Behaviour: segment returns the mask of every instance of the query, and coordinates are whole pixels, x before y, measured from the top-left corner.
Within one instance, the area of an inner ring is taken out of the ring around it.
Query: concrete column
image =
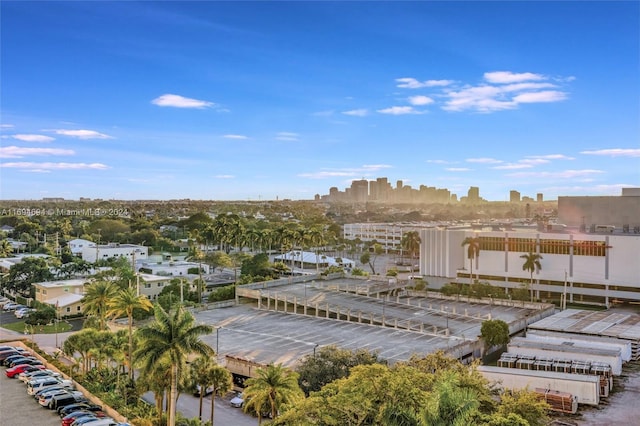
[[[435,334],[439,333],[438,332],[437,326],[433,326],[433,333]]]
[[[307,301],[305,300],[303,311],[304,315],[307,315]]]
[[[468,310],[469,309],[465,308],[465,312],[464,315],[467,316],[468,316]]]
[[[456,314],[456,308],[454,305],[452,308],[452,313],[455,314]]]
[[[263,296],[259,295],[258,300],[258,310],[262,309],[261,308],[261,305],[262,297]]]
[[[270,294],[267,294],[267,310],[270,310],[271,308],[271,299]]]
[[[370,313],[369,316],[371,318],[369,318],[371,326],[373,323],[373,313]]]
[[[422,300],[418,299],[418,307],[421,308],[421,301]]]
[[[348,309],[347,312],[347,321],[351,321],[351,309]]]
[[[327,302],[326,307],[326,318],[329,318],[329,305]]]
[[[411,303],[411,299],[409,296],[407,299],[407,305],[409,305],[410,307]]]
[[[396,319],[398,318],[394,319],[394,328],[396,328],[397,330],[398,326],[398,319]]]
[[[424,325],[425,324],[421,323],[419,328],[420,330],[420,332],[424,332]]]
[[[358,323],[362,323],[362,313],[360,310],[358,313]]]
[[[319,306],[317,302],[315,305],[315,315],[317,318],[319,314],[319,310],[318,308]]]

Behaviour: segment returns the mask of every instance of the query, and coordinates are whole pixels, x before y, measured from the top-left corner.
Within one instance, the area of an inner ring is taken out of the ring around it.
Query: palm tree
[[[435,382],[433,391],[430,393],[425,410],[422,413],[423,424],[431,426],[464,426],[472,424],[472,419],[480,404],[478,400],[478,396],[474,389],[461,386],[460,382],[454,371],[447,371]]]
[[[404,234],[401,241],[401,244],[404,250],[409,253],[410,258],[412,259],[411,264],[411,272],[413,272],[413,260],[420,251],[421,238],[418,231],[409,231]]]
[[[477,264],[478,259],[480,251],[480,243],[479,238],[475,237],[466,237],[461,244],[464,248],[464,246],[468,245],[467,253],[467,257],[470,262],[470,284],[473,284],[473,262],[475,258]]]
[[[13,247],[10,242],[6,239],[3,239],[0,243],[0,257],[9,257],[12,255],[13,251]]]
[[[87,284],[84,296],[82,302],[84,313],[91,315],[95,315],[98,319],[99,330],[103,330],[106,329],[106,321],[108,309],[108,303],[114,298],[118,291],[118,287],[111,281],[99,280]]]
[[[276,365],[270,365],[265,368],[258,369],[257,376],[246,381],[246,386],[244,393],[245,401],[244,408],[245,412],[255,412],[258,416],[260,426],[261,423],[263,407],[268,407],[271,411],[271,418],[274,419],[278,416],[278,412],[281,407],[286,404],[290,404],[304,397],[304,394],[298,384],[298,373],[286,369],[280,364]]]
[[[202,420],[202,416],[203,400],[209,386],[207,382],[207,373],[215,364],[214,359],[208,356],[200,356],[193,361],[190,366],[191,371],[191,375],[197,388],[199,387],[198,391],[199,397],[199,419]]]
[[[138,333],[141,339],[140,345],[136,351],[136,359],[140,360],[143,370],[151,371],[156,363],[168,358],[170,365],[170,387],[169,426],[175,426],[176,420],[176,405],[178,393],[178,382],[187,358],[193,354],[208,356],[214,356],[214,350],[199,339],[200,335],[212,333],[213,327],[206,325],[194,325],[195,320],[193,316],[180,305],[172,315],[168,313],[159,305],[154,305],[155,322],[146,327],[139,329]]]
[[[533,294],[533,272],[541,270],[541,264],[540,260],[542,260],[542,256],[540,254],[536,253],[529,252],[528,254],[524,254],[519,257],[525,259],[522,269],[530,272],[530,291],[531,303],[534,299]]]
[[[216,396],[223,396],[233,389],[233,382],[231,374],[226,368],[218,365],[213,365],[206,373],[204,378],[208,388],[212,386],[213,390],[211,397],[210,425],[213,426],[214,422],[214,404]]]
[[[129,339],[128,354],[129,376],[132,380],[134,371],[132,367],[133,345],[133,313],[135,309],[142,309],[146,311],[153,309],[152,303],[143,295],[138,296],[136,291],[131,287],[120,290],[108,303],[108,308],[107,315],[111,317],[116,317],[127,316],[128,320],[128,333]]]

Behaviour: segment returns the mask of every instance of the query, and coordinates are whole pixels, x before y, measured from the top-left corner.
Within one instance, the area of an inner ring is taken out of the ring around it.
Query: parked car
[[[3,310],[6,311],[10,311],[15,310],[15,308],[20,304],[13,302],[9,302],[5,304],[4,303]]]
[[[23,353],[19,353],[7,357],[2,360],[2,364],[5,366],[9,366],[14,360],[21,359],[26,359],[27,357],[28,356]]]
[[[233,398],[230,401],[230,405],[233,407],[238,408],[242,408],[242,407],[244,403],[244,398],[242,393],[237,393],[237,395]]]
[[[2,307],[6,304],[12,302],[6,297],[2,296],[1,298],[0,296],[0,307]]]
[[[40,378],[61,377],[61,374],[48,369],[44,369],[46,370],[34,371],[27,373],[22,373],[18,374],[18,379],[23,382],[26,383],[32,380]]]
[[[97,418],[99,417],[91,417],[87,416],[87,417],[80,418],[75,420],[71,425],[72,426],[79,426],[87,424],[88,425],[94,422],[97,422],[101,420],[107,420],[107,426],[111,420],[115,424],[113,425],[117,425],[117,422],[113,419],[109,417]]]
[[[101,411],[95,411],[97,412],[82,410],[76,410],[63,417],[61,423],[62,426],[69,426],[76,420],[80,418],[86,417],[90,417],[98,419],[103,418],[107,415]]]
[[[196,388],[194,392],[194,396],[200,396],[201,387],[198,383],[198,385],[196,385]],[[214,387],[212,386],[207,388],[204,395],[206,396],[212,393],[214,389]]]
[[[39,394],[37,400],[40,405],[44,407],[48,407],[49,403],[54,396],[61,395],[68,395],[71,393],[67,389],[61,388],[57,388],[59,389],[54,389],[48,390]]]
[[[3,364],[5,359],[16,355],[25,356],[25,354],[16,350],[6,350],[1,352],[0,353],[0,364]]]
[[[8,365],[7,363],[7,367],[11,368],[17,365],[21,364],[38,365],[42,365],[42,361],[34,357],[22,357],[12,360]]]
[[[46,378],[44,379],[39,379],[33,380],[28,382],[27,387],[27,392],[29,395],[33,395],[40,390],[47,387],[57,385],[66,385],[70,387],[74,386],[70,380],[60,380],[56,378]]]
[[[83,425],[90,426],[120,426],[120,422],[119,424],[115,419],[109,417],[105,417],[103,418],[99,418],[96,420],[89,421],[82,423]]]
[[[50,398],[46,405],[40,404],[52,410],[57,410],[57,408],[75,403],[82,401],[87,401],[83,393],[79,391],[67,391],[67,394],[62,394],[54,395]]]
[[[36,309],[28,308],[20,308],[22,309],[17,309],[14,313],[14,314],[16,317],[17,318],[24,318],[29,316],[31,312],[34,312],[35,310]]]
[[[40,371],[46,367],[42,365],[20,364],[6,370],[6,376],[10,378],[15,378],[19,374],[23,372]]]
[[[97,412],[102,410],[102,407],[91,403],[75,403],[77,404],[72,404],[61,408],[57,410],[60,417],[64,417],[69,414],[75,411],[88,411]]]

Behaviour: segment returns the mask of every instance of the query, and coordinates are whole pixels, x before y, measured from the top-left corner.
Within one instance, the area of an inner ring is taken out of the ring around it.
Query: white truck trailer
[[[537,388],[560,392],[568,393],[576,397],[577,403],[580,404],[597,406],[600,401],[600,385],[598,376],[551,372],[487,366],[478,366],[477,371],[481,373],[486,379],[504,389],[513,389],[515,390],[526,389],[533,391]]]

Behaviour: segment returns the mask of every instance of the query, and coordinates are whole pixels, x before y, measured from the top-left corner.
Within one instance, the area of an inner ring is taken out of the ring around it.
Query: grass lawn
[[[53,324],[42,326],[33,326],[33,334],[53,334],[57,332],[60,333],[68,331],[73,327],[69,324],[64,322],[59,322],[57,325]],[[3,328],[21,333],[25,333],[25,326],[28,327],[26,335],[32,333],[31,326],[26,325],[24,321],[20,321],[18,322],[9,323],[3,325]]]

